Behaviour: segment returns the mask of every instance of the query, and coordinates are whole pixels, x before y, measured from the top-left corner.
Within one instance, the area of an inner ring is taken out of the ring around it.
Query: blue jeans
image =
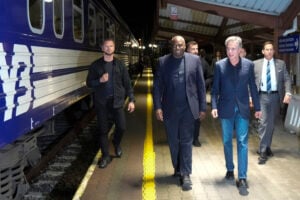
[[[235,128],[236,134],[237,145],[238,165],[238,178],[240,179],[245,178],[246,180],[247,176],[248,160],[248,131],[249,119],[242,118],[238,110],[237,110],[232,118],[221,118],[222,133],[222,137],[224,149],[224,153],[225,157],[227,171],[234,171],[233,154],[233,149],[232,144],[233,132]]]

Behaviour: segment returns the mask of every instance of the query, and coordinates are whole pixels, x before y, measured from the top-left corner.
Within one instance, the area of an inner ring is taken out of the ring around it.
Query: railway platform
[[[163,125],[154,118],[151,95],[152,77],[151,69],[146,67],[142,77],[138,78],[135,84],[136,108],[135,112],[126,116],[128,127],[121,144],[124,153],[121,158],[114,157],[112,162],[104,169],[97,168],[97,160],[102,154],[99,152],[77,191],[73,199],[78,200],[151,200],[155,199],[160,200],[237,200],[241,199],[266,200],[295,200],[300,199],[300,141],[299,136],[290,133],[284,129],[282,120],[278,119],[273,139],[272,149],[274,154],[265,165],[259,165],[257,151],[259,139],[255,130],[251,125],[249,137],[248,168],[248,195],[244,196],[240,195],[234,181],[225,181],[224,177],[226,172],[221,135],[221,131],[219,121],[211,117],[209,104],[207,111],[206,119],[201,122],[200,135],[201,147],[193,147],[193,166],[191,177],[193,183],[191,191],[183,191],[179,183],[179,179],[172,176],[173,172],[169,150]],[[234,139],[234,162],[237,166],[236,143]],[[113,147],[110,154],[114,155]],[[237,174],[237,167],[235,168],[235,174]],[[209,102],[209,94],[207,97]]]

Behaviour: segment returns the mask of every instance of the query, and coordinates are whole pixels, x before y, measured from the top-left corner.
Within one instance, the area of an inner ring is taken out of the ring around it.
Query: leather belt
[[[261,94],[277,94],[279,92],[277,91],[271,91],[269,92],[263,91],[258,92]]]

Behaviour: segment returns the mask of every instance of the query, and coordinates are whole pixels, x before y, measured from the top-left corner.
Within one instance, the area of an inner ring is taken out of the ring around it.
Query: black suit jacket
[[[186,94],[181,95],[186,95],[190,109],[195,119],[199,119],[199,112],[206,112],[206,97],[205,84],[201,62],[199,56],[184,52],[184,56],[185,72]],[[168,118],[168,116],[174,114],[174,110],[176,106],[175,97],[176,92],[176,87],[173,82],[170,70],[171,66],[170,67],[171,60],[175,58],[170,54],[164,56],[159,58],[157,69],[154,79],[153,90],[153,97],[154,109],[163,109],[164,118]]]

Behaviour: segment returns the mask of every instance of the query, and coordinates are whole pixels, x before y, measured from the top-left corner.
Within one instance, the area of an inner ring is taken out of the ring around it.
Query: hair
[[[107,38],[103,40],[102,45],[103,46],[105,42],[112,41],[114,43],[115,43],[114,39],[110,38]]]
[[[199,44],[195,41],[189,41],[186,46],[187,46],[188,49],[189,47],[194,45],[198,45]]]
[[[262,47],[262,50],[264,50],[265,46],[270,44],[271,45],[274,47],[274,46],[273,42],[269,41],[268,41],[264,42],[264,43]]]
[[[225,41],[225,46],[227,46],[227,45],[230,41],[234,41],[238,43],[239,48],[242,48],[242,41],[241,37],[237,36],[229,36]]]

